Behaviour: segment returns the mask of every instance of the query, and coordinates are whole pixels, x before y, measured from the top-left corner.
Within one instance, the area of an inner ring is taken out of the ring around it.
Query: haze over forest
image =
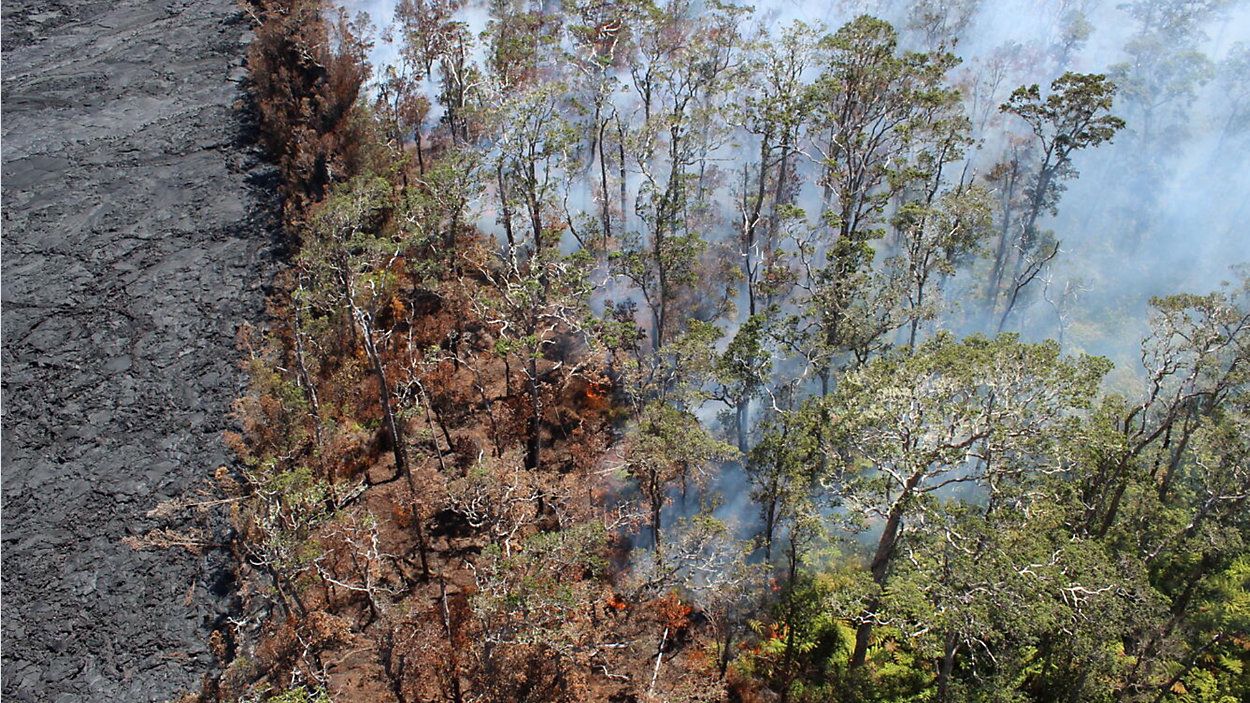
[[[1141,334],[1146,301],[1152,296],[1185,291],[1206,291],[1229,276],[1229,266],[1248,259],[1243,223],[1250,217],[1250,157],[1246,148],[1250,95],[1244,76],[1250,68],[1250,5],[1244,2],[1150,3],[1097,0],[1026,1],[936,0],[929,2],[836,0],[829,2],[754,3],[759,30],[777,38],[795,20],[834,28],[863,12],[886,19],[899,28],[902,47],[926,50],[941,42],[963,62],[952,74],[961,82],[980,74],[977,97],[965,94],[969,109],[987,117],[1015,86],[1048,82],[1066,70],[1107,74],[1123,85],[1116,110],[1129,122],[1125,135],[1097,151],[1076,153],[1072,164],[1083,176],[1068,185],[1060,212],[1046,225],[1063,234],[1063,254],[1054,261],[1053,287],[1083,301],[1070,312],[1097,329],[1067,340],[1098,353],[1124,352],[1104,337],[1128,341]],[[377,80],[387,66],[401,67],[399,40],[393,34],[394,0],[361,0],[341,3],[349,13],[366,13],[376,35],[369,57]],[[1056,336],[1053,308],[1032,311],[1033,325],[1021,325],[1038,338]],[[981,126],[976,137],[987,140],[973,159],[974,168],[985,171],[994,158],[994,125]],[[489,20],[484,8],[467,8],[460,17],[479,33]],[[1123,336],[1106,334],[1108,316],[1132,327]]]

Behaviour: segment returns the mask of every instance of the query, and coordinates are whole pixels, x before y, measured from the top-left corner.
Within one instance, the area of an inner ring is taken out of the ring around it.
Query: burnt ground
[[[163,701],[195,687],[215,661],[205,642],[208,631],[226,616],[232,599],[228,557],[221,550],[133,549],[126,540],[161,527],[189,533],[201,518],[149,518],[152,507],[202,486],[229,457],[221,439],[230,402],[242,384],[234,342],[238,324],[260,316],[271,263],[269,174],[251,143],[241,100],[244,50],[250,27],[231,0],[5,1],[3,5],[2,327],[3,337],[3,696],[6,701]]]

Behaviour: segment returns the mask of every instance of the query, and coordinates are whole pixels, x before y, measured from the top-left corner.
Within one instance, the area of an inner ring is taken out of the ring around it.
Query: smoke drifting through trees
[[[913,238],[909,261],[929,261],[912,272],[908,289],[878,289],[879,296],[903,296],[912,312],[902,334],[879,341],[914,344],[921,330],[950,329],[961,334],[1019,329],[1027,338],[1056,338],[1067,349],[1109,355],[1122,365],[1132,365],[1149,297],[1190,290],[1205,291],[1230,275],[1228,266],[1246,259],[1247,242],[1238,227],[1250,213],[1250,163],[1246,148],[1250,101],[1238,67],[1250,67],[1250,4],[1218,0],[1195,3],[1086,1],[990,3],[977,0],[766,3],[732,21],[744,40],[759,40],[758,59],[745,52],[733,62],[759,60],[758,79],[723,97],[736,106],[722,117],[725,134],[702,134],[699,188],[720,188],[706,203],[727,213],[705,223],[699,237],[736,260],[744,283],[728,295],[742,314],[737,321],[721,321],[721,345],[762,305],[770,255],[812,243],[786,236],[790,205],[802,207],[810,220],[822,213],[820,179],[798,131],[805,111],[803,89],[819,69],[812,57],[817,30],[793,22],[822,22],[829,32],[863,12],[881,17],[897,27],[900,50],[949,51],[960,60],[942,68],[969,121],[965,133],[951,132],[934,175],[967,183],[962,196],[939,203],[963,225],[947,232],[945,241]],[[564,166],[585,176],[563,183],[562,204],[574,235],[578,221],[604,238],[627,237],[641,222],[629,222],[645,181],[613,138],[642,95],[598,92],[584,109],[595,111],[576,147],[580,163]],[[1074,144],[999,108],[1018,86],[1040,85],[1042,93],[1067,70],[1105,74],[1115,87],[1116,118],[1106,116],[1113,94],[1103,89],[1103,121],[1125,118],[1128,125],[1117,140],[1113,123],[1078,137]],[[388,67],[426,73],[430,98],[441,89],[429,58],[416,58],[404,69],[403,32],[392,1],[343,2],[349,12],[366,12],[380,30],[370,55],[380,77]],[[556,90],[581,90],[586,80],[603,87],[614,74],[629,81],[628,71],[607,61],[617,37],[558,37],[549,31],[548,43],[562,41],[581,72]],[[488,5],[412,4],[460,22],[471,61],[497,61],[481,34],[495,21]],[[747,422],[745,403],[724,397],[747,390],[739,378],[718,393],[732,408],[739,426]],[[479,211],[478,225],[502,238],[512,217]],[[991,198],[994,233],[977,232],[977,197]],[[629,297],[619,278],[608,277],[596,301]],[[993,255],[958,270],[950,265],[981,246]],[[651,329],[660,324],[667,301],[661,297],[647,304]],[[897,241],[873,241],[877,263],[896,253]],[[924,296],[941,285],[948,288],[946,308]],[[443,118],[438,104],[423,119],[431,128]],[[624,277],[645,275],[635,255]],[[856,227],[854,217],[842,217],[842,229]],[[739,451],[748,449],[736,430]]]
[[[1039,336],[1056,336],[1062,319],[1066,345],[1107,353],[1132,351],[1099,338],[1126,338],[1089,331],[1090,319],[1141,318],[1142,300],[1180,290],[1206,290],[1228,275],[1228,265],[1245,259],[1246,242],[1237,227],[1250,213],[1250,170],[1245,145],[1250,106],[1243,69],[1250,67],[1250,6],[1243,2],[1215,0],[1194,3],[1086,1],[1044,2],[983,2],[976,0],[923,0],[918,2],[882,1],[820,3],[785,2],[757,4],[755,14],[771,42],[789,36],[789,23],[797,19],[834,28],[862,12],[884,18],[899,29],[902,47],[918,49],[945,47],[963,61],[952,73],[972,123],[972,136],[979,141],[969,157],[974,176],[988,179],[1004,146],[998,107],[1015,87],[1036,83],[1044,87],[1066,70],[1105,74],[1120,87],[1116,112],[1129,123],[1122,137],[1094,152],[1074,154],[1072,167],[1083,176],[1067,184],[1057,216],[1041,215],[1043,227],[1061,235],[1062,249],[1020,314],[1023,326]],[[381,27],[395,15],[392,1],[344,2],[349,11],[364,11]],[[487,8],[471,6],[458,12],[471,34],[486,29]],[[370,55],[377,67],[397,63],[397,43],[378,40]],[[1125,320],[1127,340],[1142,333],[1140,325]],[[586,192],[580,205],[597,196]],[[720,155],[734,161],[743,153]]]

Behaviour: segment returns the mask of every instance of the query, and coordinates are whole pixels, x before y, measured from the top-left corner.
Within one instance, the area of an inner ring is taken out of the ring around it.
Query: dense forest
[[[1105,2],[1043,2],[1033,41],[988,48],[973,30],[993,2],[929,0],[851,8],[835,26],[715,0],[401,0],[373,19],[315,0],[251,0],[250,96],[281,195],[286,265],[271,293],[268,323],[239,335],[251,386],[235,405],[237,468],[216,475],[232,511],[241,604],[236,618],[212,636],[222,667],[198,696],[203,701],[519,702],[524,701],[1005,701],[1237,703],[1250,695],[1250,278],[1232,255],[1244,252],[1248,46],[1206,54],[1207,34],[1235,5],[1221,0],[1138,0],[1118,5],[1119,60],[1100,73],[1081,70]],[[1197,254],[1173,252],[1167,233],[1183,227]],[[1195,162],[1196,142],[1217,156]]]

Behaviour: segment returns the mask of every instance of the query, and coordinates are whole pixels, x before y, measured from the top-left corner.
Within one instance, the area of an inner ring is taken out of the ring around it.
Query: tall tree
[[[799,176],[798,163],[803,125],[809,112],[807,73],[816,60],[817,31],[802,22],[795,22],[784,31],[779,43],[765,36],[751,43],[743,69],[744,79],[739,87],[741,96],[729,119],[744,132],[747,139],[742,149],[757,155],[741,161],[742,175],[735,192],[738,215],[738,253],[747,296],[746,317],[762,312],[774,292],[770,287],[783,239],[782,220],[792,215],[788,208],[797,190]]]
[[[303,297],[324,316],[343,321],[351,339],[362,348],[377,389],[376,396],[393,458],[396,478],[406,476],[409,468],[408,451],[403,424],[393,391],[393,377],[388,372],[385,348],[392,336],[393,308],[403,272],[403,255],[412,243],[407,237],[412,233],[388,225],[389,212],[395,206],[392,188],[382,177],[359,176],[332,191],[329,197],[315,209],[307,237],[297,260],[306,273],[308,288]]]
[[[620,251],[613,258],[615,270],[637,290],[650,315],[649,324],[652,350],[658,353],[668,340],[681,333],[682,314],[675,308],[698,280],[698,263],[708,244],[696,218],[706,204],[702,181],[705,159],[717,140],[723,138],[726,82],[737,59],[737,24],[742,11],[731,6],[713,5],[697,16],[683,0],[662,7],[648,6],[639,25],[632,30],[634,57],[630,63],[631,85],[636,95],[635,131],[627,136],[630,166],[640,181],[634,208],[639,229],[630,228],[622,234]]]
[[[355,108],[370,70],[365,58],[371,45],[360,22],[352,22],[342,9],[333,23],[322,18],[331,12],[323,0],[260,0],[248,4],[253,17],[258,20],[257,39],[249,45],[249,67],[253,81],[251,89],[256,100],[264,145],[282,172],[284,204],[293,216],[323,196],[332,183],[353,173],[354,149],[364,140],[356,129]]]
[[[479,268],[481,273],[499,293],[497,297],[480,297],[476,302],[485,309],[482,314],[496,328],[500,341],[498,349],[506,357],[518,355],[526,381],[529,403],[526,467],[537,468],[541,459],[542,386],[546,352],[560,335],[575,334],[584,328],[590,294],[589,263],[584,253],[567,256],[561,253],[562,223],[558,215],[560,190],[576,160],[573,150],[578,140],[572,125],[562,116],[562,85],[548,83],[529,89],[515,89],[517,94],[505,98],[489,118],[494,138],[490,157],[494,162],[499,219],[506,241],[496,260]],[[571,367],[557,373],[564,376],[576,371]]]
[[[992,510],[1004,489],[1047,455],[1056,428],[1074,411],[1087,404],[1107,367],[1104,361],[1091,358],[1063,360],[1055,344],[1027,345],[1008,335],[993,340],[972,337],[961,343],[941,335],[919,347],[914,355],[889,355],[847,375],[827,402],[834,424],[828,445],[835,455],[822,482],[833,489],[832,498],[866,520],[881,521],[881,531],[869,568],[876,585],[885,590],[909,523],[922,517],[939,491],[951,491],[963,484],[976,485],[985,491]],[[859,619],[851,667],[864,665],[879,597],[872,598]]]
[[[1059,199],[1066,187],[1064,182],[1078,175],[1072,164],[1072,156],[1076,151],[1097,146],[1112,139],[1125,125],[1124,120],[1110,113],[1116,88],[1104,75],[1067,72],[1050,84],[1050,93],[1043,98],[1037,84],[1016,89],[1000,108],[1001,112],[1014,115],[1029,128],[1033,141],[1023,186],[1024,203],[1019,213],[1010,208],[1004,209],[1001,226],[1002,232],[989,286],[995,303],[1001,302],[1002,311],[997,324],[999,332],[1004,328],[1024,289],[1036,279],[1043,269],[1059,252],[1059,243],[1050,232],[1041,230],[1038,223],[1043,214],[1056,214]]]
[[[804,309],[795,328],[811,341],[800,343],[827,393],[831,389],[837,355],[850,350],[871,348],[895,323],[851,318],[855,307],[880,291],[872,265],[876,253],[871,243],[884,235],[885,214],[892,199],[901,192],[913,155],[924,151],[924,145],[946,129],[948,119],[957,108],[958,93],[946,84],[945,75],[958,61],[951,54],[899,52],[896,30],[882,20],[862,15],[820,42],[824,69],[811,88],[809,98],[813,111],[807,132],[818,159],[823,209],[820,228],[827,234],[810,245],[811,255],[825,260],[805,284],[800,304]]]

